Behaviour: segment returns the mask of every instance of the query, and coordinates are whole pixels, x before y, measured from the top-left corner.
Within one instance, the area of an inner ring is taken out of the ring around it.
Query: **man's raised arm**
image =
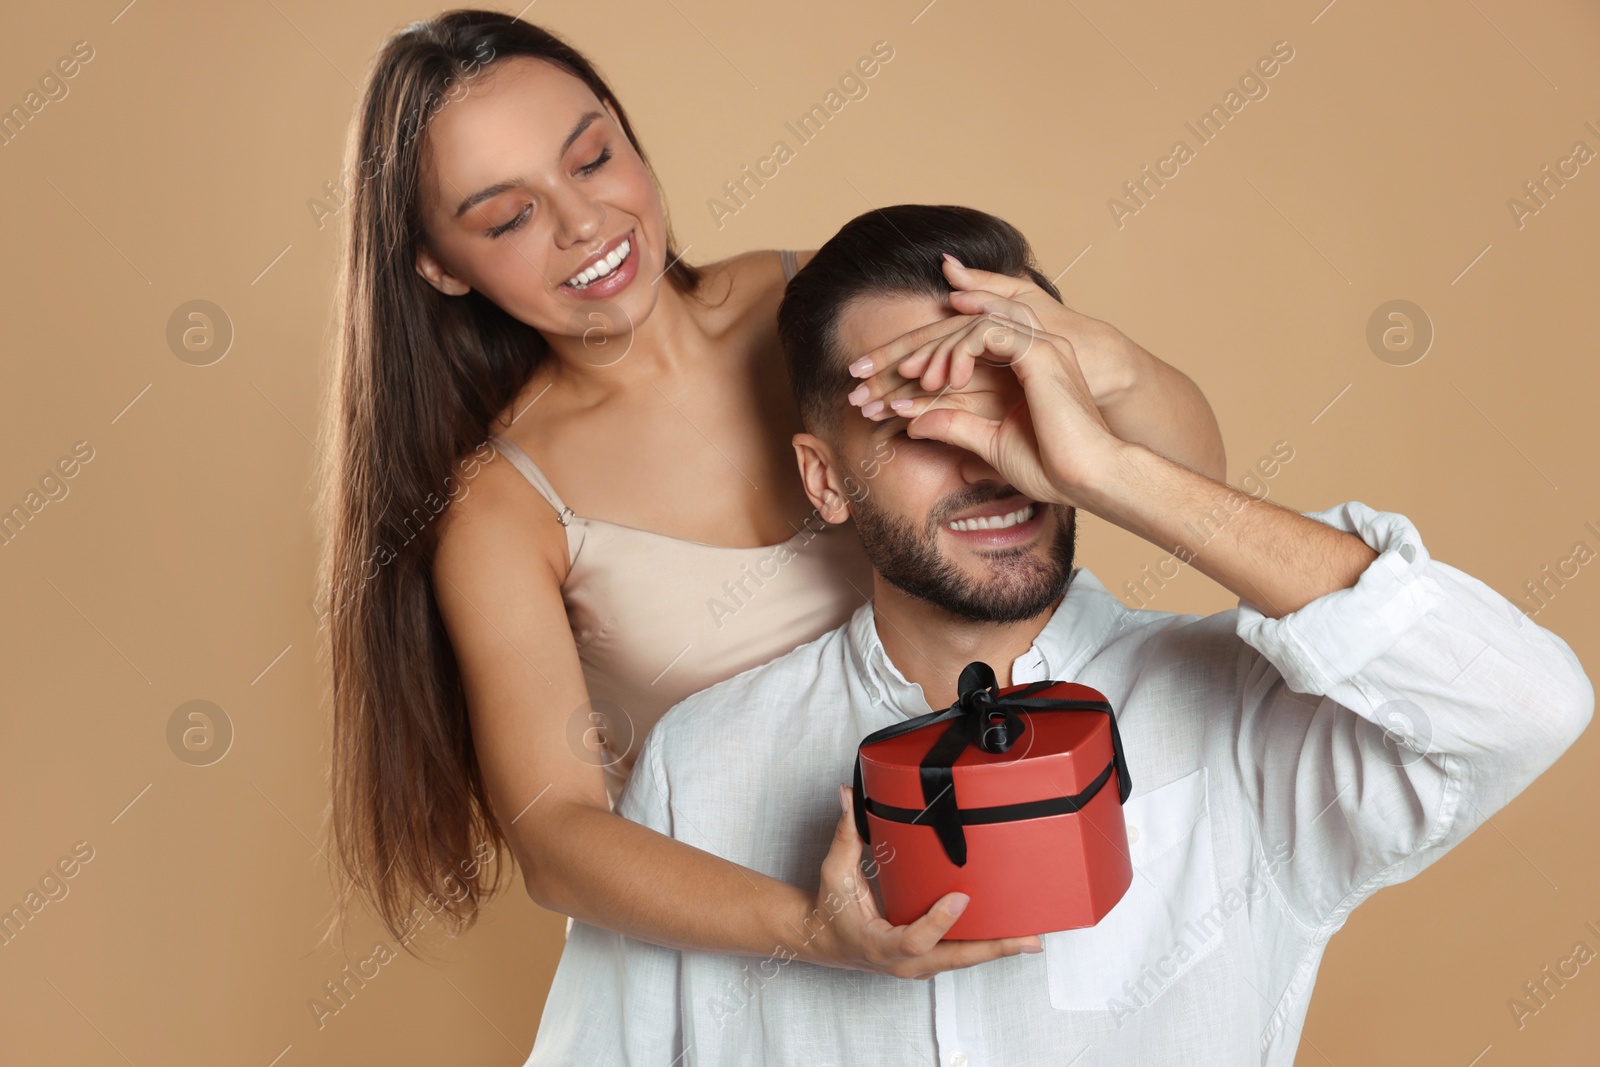
[[[1326,939],[1366,895],[1415,874],[1465,837],[1554,762],[1586,728],[1593,714],[1594,689],[1570,647],[1480,581],[1432,558],[1410,520],[1354,502],[1307,516],[1249,496],[1112,435],[1088,397],[1069,341],[997,314],[973,330],[969,343],[992,361],[1009,364],[1022,388],[987,408],[955,394],[918,400],[907,433],[968,448],[1034,499],[1081,507],[1172,552],[1241,597],[1236,632],[1258,655],[1243,667],[1237,768],[1254,807],[1264,849],[1292,846],[1294,856],[1274,880],[1306,937]]]

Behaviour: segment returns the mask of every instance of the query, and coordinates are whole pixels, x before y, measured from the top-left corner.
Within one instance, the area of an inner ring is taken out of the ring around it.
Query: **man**
[[[1034,270],[1022,236],[999,219],[961,208],[898,207],[866,214],[848,224],[790,284],[779,320],[807,430],[794,441],[806,490],[827,522],[853,519],[875,569],[872,599],[843,628],[683,701],[650,732],[618,810],[662,832],[797,885],[828,861],[860,861],[846,790],[858,741],[869,732],[953,702],[959,670],[974,659],[990,663],[1003,686],[1051,677],[1100,689],[1116,710],[1134,790],[1124,809],[1135,876],[1125,896],[1095,928],[1045,934],[1042,953],[1006,957],[921,982],[814,966],[794,958],[815,924],[762,960],[674,951],[576,923],[554,980],[530,1064],[1173,1065],[1290,1064],[1327,940],[1372,892],[1415,876],[1520,792],[1573,742],[1592,717],[1594,691],[1569,647],[1476,579],[1433,559],[1410,521],[1355,501],[1306,516],[1248,496],[1111,435],[1087,390],[1069,336],[1087,329]],[[1241,597],[1239,608],[1206,617],[1127,608],[1074,560],[1074,515],[1080,506],[1179,555]],[[875,908],[867,888],[837,907]]]

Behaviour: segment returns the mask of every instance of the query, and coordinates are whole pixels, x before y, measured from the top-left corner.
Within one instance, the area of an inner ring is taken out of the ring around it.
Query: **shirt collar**
[[[1027,652],[1012,663],[1012,685],[1045,679],[1069,681],[1103,648],[1110,635],[1123,623],[1129,611],[1088,569],[1079,567],[1072,571],[1065,595]],[[931,712],[919,684],[908,681],[886,654],[876,629],[873,602],[869,601],[856,611],[847,625],[847,641],[855,670],[873,704],[885,703],[904,718]]]

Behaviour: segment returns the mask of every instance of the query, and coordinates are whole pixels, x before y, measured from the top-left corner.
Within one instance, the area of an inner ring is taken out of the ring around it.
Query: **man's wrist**
[[[1100,461],[1089,465],[1089,474],[1080,485],[1073,487],[1060,502],[1070,504],[1114,524],[1123,525],[1118,520],[1140,494],[1148,491],[1151,483],[1150,465],[1153,461],[1170,463],[1140,443],[1125,441],[1108,433]]]

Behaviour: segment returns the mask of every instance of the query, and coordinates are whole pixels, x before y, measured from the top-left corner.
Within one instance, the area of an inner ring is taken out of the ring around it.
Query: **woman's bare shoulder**
[[[474,467],[469,478],[464,470],[456,492],[441,517],[434,567],[436,576],[476,582],[480,577],[512,567],[520,571],[532,565],[542,572],[547,570],[560,585],[568,568],[565,528],[555,520],[555,511],[503,454],[491,447],[473,454]]]
[[[761,249],[742,252],[699,266],[703,276],[702,287],[716,291],[730,291],[741,293],[770,289],[775,285],[781,290],[784,278],[780,252],[776,249]]]
[[[700,267],[704,274],[699,295],[711,311],[711,321],[728,330],[753,320],[770,326],[787,283],[779,249],[760,249],[740,253]],[[802,266],[814,252],[797,252],[797,263]]]

